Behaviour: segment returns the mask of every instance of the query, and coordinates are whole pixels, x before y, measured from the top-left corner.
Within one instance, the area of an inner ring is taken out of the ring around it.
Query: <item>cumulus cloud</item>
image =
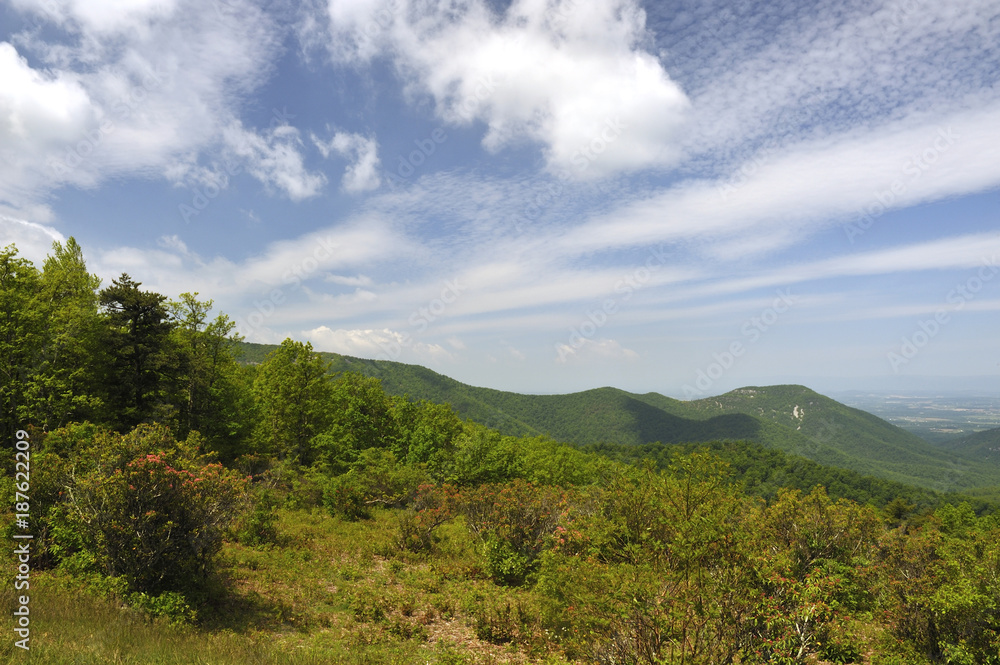
[[[443,346],[416,341],[408,334],[388,329],[376,330],[369,329],[359,330],[332,329],[324,325],[302,333],[319,350],[327,351],[354,356],[395,360],[404,355],[413,360],[430,361],[453,360],[452,355]]]
[[[227,156],[270,188],[297,200],[313,196],[323,187],[323,176],[306,171],[297,131],[285,123],[259,131],[240,122],[240,103],[268,77],[280,45],[280,29],[275,19],[249,0],[220,0],[210,3],[180,0],[17,0],[13,5],[46,25],[57,25],[65,34],[53,38],[45,31],[25,31],[0,44],[0,78],[9,83],[0,92],[0,199],[19,210],[30,211],[50,192],[66,185],[91,187],[115,176],[162,178],[181,184],[220,183],[219,171],[211,164]]]
[[[4,157],[0,166],[0,180],[7,185],[0,185],[0,199],[19,201],[25,192],[44,182],[49,177],[69,176],[69,168],[60,165],[61,149],[71,150],[77,140],[85,137],[86,131],[95,125],[98,115],[90,97],[77,76],[70,72],[47,72],[33,69],[12,44],[0,41],[0,79],[5,82],[0,88],[0,153]],[[38,159],[40,155],[48,157],[47,164]]]
[[[300,148],[302,144],[298,130],[288,124],[268,129],[262,134],[245,128],[240,121],[234,121],[223,130],[223,139],[227,149],[245,164],[249,173],[267,186],[279,189],[295,202],[317,195],[327,181],[321,173],[311,173],[305,168]]]
[[[378,154],[378,145],[375,139],[353,133],[337,132],[328,142],[324,142],[314,135],[312,139],[325,158],[331,154],[335,153],[352,161],[346,169],[342,181],[342,188],[349,193],[354,193],[372,190],[378,188],[381,182],[379,173],[380,161]]]
[[[676,146],[690,106],[685,94],[643,45],[646,38],[644,13],[633,0],[598,0],[593,2],[517,0],[501,15],[495,15],[484,0],[472,0],[459,5],[399,0],[389,5],[373,1],[332,0],[329,8],[332,53],[340,61],[366,61],[381,53],[391,56],[410,93],[431,95],[438,115],[451,124],[486,123],[483,145],[492,152],[527,140],[541,144],[550,170],[568,178],[583,179],[643,168],[673,164],[680,154]]]

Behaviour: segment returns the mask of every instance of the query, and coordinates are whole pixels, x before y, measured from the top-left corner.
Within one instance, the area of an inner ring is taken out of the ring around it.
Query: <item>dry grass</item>
[[[554,645],[545,643],[540,631],[533,635],[531,621],[525,622],[515,640],[496,645],[476,635],[487,607],[504,602],[532,607],[530,592],[498,588],[483,578],[470,538],[461,524],[445,525],[435,553],[429,556],[400,551],[395,543],[395,512],[378,510],[373,521],[346,522],[314,510],[282,511],[279,526],[283,536],[282,544],[253,548],[229,542],[222,553],[221,583],[226,589],[211,607],[201,608],[198,626],[175,626],[123,607],[120,603],[89,593],[64,574],[34,573],[31,587],[32,631],[30,662],[36,664],[213,664],[302,663],[488,665],[561,662]],[[0,643],[0,662],[28,663],[27,655],[6,639]],[[4,607],[13,607],[12,581],[6,578],[0,596]]]

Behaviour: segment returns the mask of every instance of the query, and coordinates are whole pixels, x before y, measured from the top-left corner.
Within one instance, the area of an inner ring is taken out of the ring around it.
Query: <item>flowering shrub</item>
[[[536,486],[519,478],[502,485],[484,485],[464,493],[461,503],[468,527],[481,541],[486,561],[486,570],[496,582],[516,586],[522,584],[529,573],[536,569],[536,561],[555,529],[561,517],[569,509],[569,492],[558,487]]]
[[[226,528],[237,515],[247,488],[247,480],[217,464],[200,465],[189,463],[185,469],[167,453],[161,451],[137,456],[120,466],[99,466],[77,477],[68,489],[69,500],[59,532],[65,536],[67,550],[77,549],[77,559],[88,561],[100,572],[112,578],[122,579],[128,592],[155,594],[166,591],[194,591],[210,572],[213,559],[221,547]]]
[[[427,483],[418,487],[412,508],[400,515],[398,541],[400,548],[414,552],[431,551],[434,541],[433,532],[439,526],[453,519],[457,514],[457,510],[461,496],[457,489],[450,485],[435,485]]]

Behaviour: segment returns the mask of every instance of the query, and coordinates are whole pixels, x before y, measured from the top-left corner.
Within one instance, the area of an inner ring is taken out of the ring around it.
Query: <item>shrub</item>
[[[242,545],[254,547],[278,542],[278,532],[276,527],[277,517],[274,498],[269,491],[264,491],[250,501],[252,507],[244,512],[240,519],[234,524],[231,530],[231,536]]]
[[[440,486],[425,484],[418,487],[412,509],[399,515],[397,542],[401,549],[416,552],[427,552],[432,550],[434,541],[434,532],[437,528],[455,517],[460,495],[454,487],[447,485]]]
[[[193,622],[197,616],[197,612],[192,609],[184,595],[178,592],[168,591],[155,596],[142,592],[129,594],[126,599],[129,605],[146,612],[154,617],[163,617],[174,623],[186,623]]]
[[[331,514],[351,519],[363,519],[370,516],[370,506],[381,505],[388,507],[401,507],[411,502],[416,495],[418,487],[427,481],[426,472],[408,465],[398,463],[395,455],[391,451],[373,448],[362,451],[350,471],[329,481],[324,492],[324,503]]]
[[[517,586],[524,583],[527,577],[536,567],[536,561],[563,514],[569,507],[568,493],[560,488],[550,487],[538,487],[519,478],[503,485],[485,485],[466,492],[461,501],[468,528],[479,538],[482,544],[487,573],[499,584]]]
[[[121,579],[129,593],[144,593],[156,596],[165,591],[194,592],[211,571],[214,557],[221,547],[224,534],[240,508],[248,484],[245,479],[217,464],[199,465],[184,445],[175,443],[173,450],[135,454],[148,442],[169,443],[162,428],[141,426],[127,436],[109,439],[110,448],[94,454],[98,461],[90,470],[76,476],[67,491],[68,503],[58,514],[59,523],[57,531],[64,554],[77,554],[77,561],[90,561],[96,570],[109,577]]]

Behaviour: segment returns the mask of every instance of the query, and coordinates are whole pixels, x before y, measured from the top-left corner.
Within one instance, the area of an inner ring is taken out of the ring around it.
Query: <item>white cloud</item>
[[[800,240],[802,236],[830,224],[855,222],[866,213],[873,214],[872,222],[886,212],[948,197],[986,190],[1000,184],[1000,131],[995,120],[1000,110],[1000,101],[982,108],[933,119],[907,118],[867,131],[860,131],[821,140],[807,140],[769,155],[749,177],[741,178],[735,187],[730,179],[685,181],[647,199],[626,203],[623,207],[590,220],[557,240],[568,253],[637,246],[655,242],[698,240],[700,249],[718,259],[731,259],[779,249]]]
[[[781,145],[803,134],[834,135],[861,125],[875,125],[917,113],[939,115],[963,107],[971,94],[978,96],[984,92],[983,79],[974,73],[978,66],[990,67],[990,57],[980,50],[1000,38],[1000,28],[996,21],[996,4],[990,0],[957,0],[951,3],[926,3],[885,0],[852,11],[839,2],[818,2],[772,31],[765,44],[704,37],[723,56],[697,74],[699,92],[693,95],[699,127],[689,147],[694,151],[735,149],[736,156],[753,141],[767,140]]]
[[[87,141],[85,132],[95,124],[98,114],[78,77],[70,72],[49,72],[32,69],[11,43],[0,42],[0,79],[5,83],[0,88],[0,153],[3,157],[0,168],[0,200],[29,203],[25,193],[45,183],[48,178],[64,176],[68,168],[59,169],[56,156],[61,149],[74,150],[77,139]],[[50,158],[47,165],[40,156]],[[79,182],[89,182],[89,178],[81,178]]]
[[[66,185],[92,187],[111,177],[165,178],[173,182],[202,184],[220,179],[218,160],[239,155],[246,163],[235,163],[273,188],[296,200],[314,195],[322,185],[321,176],[304,171],[298,138],[281,126],[259,131],[240,124],[240,104],[269,76],[280,45],[280,29],[275,20],[249,0],[216,0],[210,4],[186,0],[19,0],[16,7],[68,32],[70,36],[49,39],[45,31],[28,31],[11,37],[32,64],[24,60],[11,43],[0,43],[0,77],[15,84],[0,89],[0,171],[0,197],[16,210],[31,211],[50,192]]]
[[[360,287],[367,286],[371,286],[373,282],[371,278],[365,275],[359,275],[355,277],[346,276],[331,274],[329,274],[324,277],[324,281],[331,283],[340,285]]]
[[[633,0],[598,0],[593,2],[516,0],[501,17],[495,16],[483,0],[471,0],[459,6],[400,0],[388,8],[379,2],[330,0],[331,52],[337,60],[367,60],[382,52],[393,57],[410,93],[431,95],[438,115],[453,124],[467,124],[478,119],[489,127],[482,144],[492,152],[526,140],[542,144],[549,170],[572,178],[583,179],[654,166],[672,165],[680,155],[676,145],[690,105],[685,94],[641,44],[645,38],[645,14]]]
[[[279,189],[295,202],[317,195],[326,183],[325,177],[320,173],[311,173],[305,167],[300,149],[302,145],[298,130],[286,124],[271,128],[262,134],[244,128],[241,122],[233,121],[222,132],[226,149],[245,163],[249,173],[267,186]]]
[[[189,250],[186,244],[177,234],[167,236],[163,236],[158,239],[157,243],[160,247],[177,252],[178,254],[185,255],[189,254]]]
[[[12,4],[20,8],[42,13],[46,18],[66,27],[71,27],[75,24],[87,31],[103,34],[143,28],[149,20],[167,16],[176,9],[178,2],[174,0],[12,0]]]
[[[53,242],[65,242],[65,237],[54,229],[48,226],[0,214],[0,247],[4,247],[10,244],[16,245],[20,257],[26,258],[39,267],[43,264],[45,257],[50,253]]]
[[[352,161],[345,171],[341,184],[346,192],[353,193],[368,191],[378,188],[381,182],[379,173],[380,161],[378,155],[378,145],[375,139],[352,133],[336,132],[329,142],[323,142],[314,135],[312,139],[325,158],[333,152]]]
[[[369,329],[359,330],[331,329],[327,325],[301,332],[319,350],[328,351],[345,355],[396,360],[405,355],[409,359],[435,362],[454,359],[452,355],[440,345],[414,341],[408,334],[388,329],[376,330]]]
[[[600,360],[633,361],[639,359],[639,354],[632,350],[624,347],[618,342],[612,339],[595,339],[579,338],[568,344],[556,344],[556,363],[563,363],[598,359]]]

